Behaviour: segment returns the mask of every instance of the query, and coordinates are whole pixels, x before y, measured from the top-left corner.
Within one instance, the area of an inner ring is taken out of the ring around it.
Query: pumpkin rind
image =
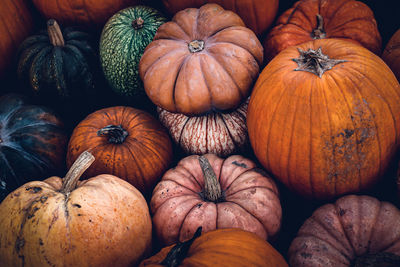
[[[215,4],[207,4],[198,9],[191,8],[178,12],[171,21],[164,24],[158,29],[153,41],[147,47],[140,61],[139,68],[140,77],[143,81],[146,93],[152,102],[158,106],[170,112],[178,112],[187,115],[196,115],[205,113],[212,110],[224,110],[236,108],[248,97],[254,81],[258,75],[259,67],[262,62],[263,52],[262,47],[255,34],[249,29],[245,27],[240,17],[231,11],[227,11]]]
[[[278,189],[273,180],[264,173],[257,170],[253,162],[238,155],[231,156],[226,159],[220,158],[212,154],[206,154],[205,157],[211,165],[221,189],[223,199],[213,202],[205,199],[205,184],[204,175],[199,163],[199,156],[195,155],[189,156],[181,160],[176,167],[167,171],[155,188],[150,203],[150,208],[153,215],[153,223],[155,231],[161,244],[169,245],[179,241],[184,241],[192,237],[198,227],[202,226],[204,233],[219,228],[240,228],[255,233],[263,239],[271,238],[279,231],[282,213],[281,209]]]
[[[133,185],[146,196],[151,193],[155,185],[161,178],[162,174],[168,167],[172,160],[172,144],[167,132],[165,129],[156,119],[146,112],[129,107],[118,106],[102,109],[94,112],[90,114],[75,127],[72,134],[68,145],[67,158],[67,167],[71,166],[74,161],[83,151],[88,150],[95,156],[96,160],[89,169],[85,172],[84,177],[91,177],[99,174],[108,173],[126,180]],[[98,134],[99,130],[110,125],[119,125],[129,133],[123,142],[119,144],[110,143],[106,137]]]
[[[289,9],[279,16],[274,26],[268,34],[263,43],[264,47],[266,63],[268,62],[281,51],[290,46],[296,45],[316,39],[320,38],[313,35],[314,30],[318,28],[318,21],[317,14],[321,14],[324,33],[323,38],[342,38],[360,44],[376,54],[380,56],[382,41],[373,12],[367,5],[360,1],[348,0],[303,0],[297,2]]]
[[[291,244],[288,252],[289,264],[292,266],[304,266],[311,267],[315,266],[338,267],[344,267],[351,266],[355,259],[366,254],[375,254],[383,252],[389,252],[400,256],[400,211],[392,204],[388,202],[382,202],[375,198],[368,196],[364,196],[349,195],[341,198],[332,204],[327,204],[317,209],[303,224]]]
[[[57,173],[65,168],[64,164],[67,141],[68,141],[66,131],[62,122],[54,112],[44,107],[33,105],[29,105],[23,97],[17,95],[10,94],[0,97],[0,201],[9,193],[25,183],[43,176]]]
[[[347,41],[335,39],[320,39],[285,49],[270,62],[260,75],[253,90],[248,108],[247,123],[250,142],[257,158],[266,169],[293,191],[310,198],[326,199],[352,192],[358,192],[369,188],[380,179],[398,147],[400,130],[400,85],[386,64],[377,56],[365,48]],[[297,71],[298,65],[294,60],[300,56],[299,48],[304,52],[311,48],[315,50],[319,49],[331,59],[347,61],[334,66],[320,77],[311,72]]]
[[[257,36],[263,36],[266,31],[274,20],[278,10],[279,0],[236,0],[232,1],[222,0],[163,0],[163,4],[168,12],[173,15],[179,11],[188,8],[198,8],[207,3],[217,3],[225,9],[230,10],[238,14],[243,20],[246,26],[256,33]]]
[[[211,112],[201,116],[195,116],[191,117],[183,114],[169,112],[158,107],[157,110],[161,123],[168,129],[173,140],[188,154],[203,154],[212,153],[221,156],[227,156],[244,148],[248,141],[246,119],[248,100],[236,109],[230,112]]]
[[[385,48],[382,55],[382,58],[391,69],[396,76],[399,82],[400,80],[400,30],[399,28],[390,39]]]
[[[144,94],[143,84],[139,76],[139,61],[146,47],[152,40],[159,26],[166,22],[166,18],[156,10],[150,7],[142,6],[135,6],[120,11],[110,18],[104,27],[100,39],[100,58],[103,71],[111,87],[118,93],[124,96],[134,96],[138,94]],[[133,27],[132,22],[140,18],[143,20],[140,27]]]

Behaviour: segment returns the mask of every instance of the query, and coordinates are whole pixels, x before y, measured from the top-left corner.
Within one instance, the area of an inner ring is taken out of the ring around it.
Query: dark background
[[[23,88],[18,81],[15,72],[15,61],[6,74],[0,80],[0,96],[9,92],[15,92],[30,96],[32,104],[38,104],[48,106],[52,108],[57,112],[64,122],[69,133],[71,133],[74,127],[84,118],[92,112],[101,108],[119,105],[127,105],[143,109],[156,116],[155,107],[148,99],[144,98],[133,100],[128,100],[115,94],[108,86],[101,72],[98,73],[97,82],[97,89],[99,93],[96,99],[82,99],[74,101],[65,101],[59,102],[33,95],[27,88]],[[298,229],[302,224],[312,213],[315,209],[327,202],[319,201],[312,201],[306,200],[287,190],[286,188],[279,184],[283,214],[282,227],[280,233],[272,243],[286,258],[287,250]],[[382,47],[384,48],[390,38],[400,26],[399,0],[361,0],[365,3],[373,10],[382,38]],[[374,196],[382,200],[389,201],[399,207],[400,202],[397,194],[396,175],[399,156],[395,156],[385,176],[380,183],[376,185],[372,191],[363,193]],[[32,11],[35,17],[35,26],[36,30],[43,29],[46,25],[45,21],[32,6]],[[297,1],[291,0],[281,0],[277,17],[284,11],[292,6]],[[174,161],[171,167],[186,155],[176,146],[174,148]],[[162,11],[164,11],[159,0],[145,1],[150,5]],[[251,149],[247,149],[243,155],[257,162],[257,161]],[[97,42],[100,36],[100,31],[92,31],[91,33]],[[158,250],[156,243],[155,245],[154,252]]]

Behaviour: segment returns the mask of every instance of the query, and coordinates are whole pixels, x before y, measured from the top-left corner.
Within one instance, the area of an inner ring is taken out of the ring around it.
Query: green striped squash
[[[140,59],[146,47],[152,40],[159,26],[166,22],[166,19],[160,12],[153,8],[139,5],[121,10],[110,18],[104,27],[100,39],[100,58],[103,71],[105,76],[113,90],[123,96],[132,97],[145,94],[142,82],[139,75],[138,68]]]

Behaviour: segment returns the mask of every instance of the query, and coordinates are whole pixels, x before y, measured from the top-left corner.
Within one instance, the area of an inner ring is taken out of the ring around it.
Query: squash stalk
[[[352,262],[351,267],[367,267],[378,266],[393,267],[400,266],[400,256],[389,252],[379,252],[381,253],[371,254],[367,254],[357,257],[353,263]]]
[[[144,24],[144,20],[140,17],[137,17],[139,18],[133,20],[132,23],[132,27],[136,30],[143,28]]]
[[[188,48],[191,53],[195,53],[200,52],[203,50],[204,50],[204,41],[202,40],[195,40],[191,41],[188,45]]]
[[[204,192],[202,192],[202,196],[205,200],[216,203],[221,201],[223,200],[223,196],[220,184],[212,167],[207,158],[203,156],[199,156],[199,161],[204,177],[205,186],[204,187]]]
[[[100,136],[104,135],[105,136],[108,138],[108,142],[114,144],[121,144],[125,141],[126,137],[130,134],[124,129],[123,129],[121,125],[109,125],[97,131],[97,135]]]
[[[56,20],[53,19],[49,19],[47,22],[47,29],[50,42],[53,46],[64,46],[65,44],[65,42],[60,28]]]
[[[323,25],[324,24],[323,17],[319,14],[316,15],[317,21],[317,28],[316,28],[312,31],[311,36],[314,39],[322,39],[326,37],[326,33],[324,28]]]

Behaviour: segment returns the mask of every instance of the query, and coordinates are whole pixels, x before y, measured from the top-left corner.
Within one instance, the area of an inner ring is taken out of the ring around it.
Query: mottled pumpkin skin
[[[139,0],[87,0],[83,1],[79,0],[71,0],[67,1],[61,0],[32,0],[34,4],[44,17],[48,19],[55,19],[65,26],[77,26],[89,28],[101,28],[112,15],[118,11],[129,6],[138,4]]]
[[[231,154],[244,148],[248,141],[246,118],[248,100],[236,109],[230,112],[211,112],[201,116],[187,116],[183,114],[169,112],[158,107],[157,110],[161,123],[168,129],[173,140],[184,150],[186,154],[203,154],[212,153],[223,157]]]
[[[152,102],[158,106],[170,112],[176,112],[188,115],[198,115],[214,110],[226,110],[238,107],[248,96],[252,86],[259,73],[259,68],[263,59],[263,51],[262,46],[254,33],[249,29],[245,27],[243,22],[238,15],[230,11],[225,10],[217,4],[207,4],[198,9],[191,8],[178,12],[170,22],[165,23],[158,29],[153,41],[147,46],[139,64],[139,70],[140,76],[143,81],[146,93]]]
[[[10,194],[0,205],[0,244],[0,266],[80,266],[85,267],[94,266],[103,267],[136,265],[151,251],[151,220],[147,204],[141,193],[131,185],[115,176],[104,174],[78,183],[78,187],[68,195],[61,193],[62,179],[58,177],[51,177],[43,181],[33,181],[22,186]]]
[[[373,12],[367,5],[359,1],[349,0],[303,0],[295,3],[292,8],[285,11],[277,20],[274,26],[268,34],[263,43],[264,47],[266,63],[268,62],[281,51],[290,46],[297,45],[314,39],[312,32],[316,29],[318,24],[316,14],[322,15],[324,28],[326,35],[324,38],[339,38],[349,40],[362,45],[377,55],[381,54],[382,41]]]
[[[150,208],[153,215],[153,225],[158,238],[162,244],[168,245],[191,238],[199,226],[202,226],[203,232],[224,228],[240,228],[254,233],[266,240],[275,235],[280,230],[282,212],[280,202],[278,189],[274,181],[264,173],[258,170],[253,162],[239,155],[234,155],[224,159],[220,158],[213,154],[206,154],[205,156],[210,163],[216,175],[225,199],[216,203],[206,200],[202,195],[205,185],[203,173],[199,163],[199,156],[195,155],[189,156],[181,160],[176,167],[167,171],[155,188],[150,203]]]
[[[153,117],[146,112],[129,107],[118,106],[99,110],[89,115],[77,125],[73,132],[68,145],[67,160],[67,165],[69,168],[72,164],[83,151],[88,150],[95,156],[96,160],[85,173],[85,177],[91,177],[100,174],[107,173],[112,174],[125,180],[133,185],[146,196],[151,193],[154,187],[168,167],[172,160],[172,143],[165,128]],[[98,136],[97,131],[108,125],[121,125],[129,134],[122,144],[111,144],[105,136]]]
[[[10,66],[20,43],[32,32],[33,28],[33,19],[31,14],[27,6],[27,0],[2,0],[0,6],[0,18],[1,16],[0,25],[0,59],[0,77],[3,75],[5,70],[10,68]]]
[[[195,240],[190,247],[187,255],[179,266],[194,266],[215,267],[213,266],[230,267],[234,266],[241,267],[247,267],[251,266],[258,267],[286,267],[288,266],[285,260],[279,252],[274,249],[268,242],[260,238],[254,234],[240,229],[217,229],[203,234]],[[140,267],[148,266],[149,267],[157,267],[166,266],[161,264],[171,249],[175,245],[171,245],[162,249],[159,253],[141,262]]]
[[[44,176],[57,174],[65,168],[65,156],[68,139],[66,131],[62,122],[54,112],[44,107],[28,104],[24,97],[12,94],[8,94],[0,97],[0,201],[9,193],[24,184],[30,181]]]
[[[397,149],[400,141],[400,85],[388,66],[377,56],[365,48],[347,41],[335,39],[320,39],[285,49],[270,62],[260,75],[250,99],[247,116],[247,123],[250,142],[257,158],[266,169],[293,191],[309,198],[327,199],[352,192],[358,192],[369,188],[380,179]],[[304,71],[294,71],[299,65],[292,60],[299,57],[299,49],[306,51],[310,48],[316,50],[320,47],[329,58],[346,61],[335,66],[320,76]]]
[[[396,76],[399,82],[400,80],[400,29],[395,32],[395,33],[390,39],[385,48],[382,55],[382,58],[391,69]]]
[[[388,202],[382,202],[375,198],[368,196],[364,196],[349,195],[341,198],[332,204],[327,204],[319,208],[304,222],[290,246],[288,253],[289,262],[290,266],[300,266],[315,267],[319,266],[334,267],[349,267],[357,257],[367,254],[373,254],[381,252],[389,252],[400,256],[400,211],[392,204]]]
[[[256,33],[258,37],[263,35],[272,23],[278,11],[279,0],[163,0],[163,3],[166,9],[170,14],[174,14],[186,8],[198,8],[207,3],[217,3],[225,9],[230,10],[238,14],[243,20],[246,26]]]

